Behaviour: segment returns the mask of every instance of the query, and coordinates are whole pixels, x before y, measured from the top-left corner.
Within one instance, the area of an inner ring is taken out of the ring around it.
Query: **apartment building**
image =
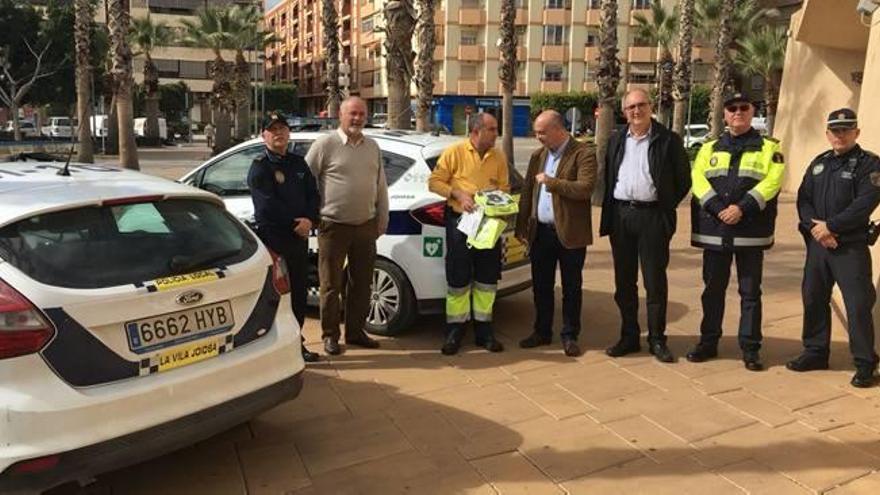
[[[539,92],[597,91],[596,78],[601,0],[517,0],[516,28],[518,39],[518,81],[515,93],[514,133],[521,136],[528,133],[529,95]],[[484,110],[500,111],[501,88],[498,73],[500,55],[498,47],[501,0],[440,0],[435,16],[437,46],[433,55],[435,63],[435,120],[458,134],[463,132],[466,113]],[[286,39],[267,51],[267,79],[295,82],[305,100],[304,111],[311,113],[323,109],[323,58],[321,46],[320,0],[285,0],[266,13],[267,24]],[[337,5],[341,18],[342,57],[352,70],[350,91],[368,100],[371,113],[384,113],[387,99],[387,77],[381,28],[384,22],[382,11],[384,0],[339,0]],[[657,47],[639,38],[636,31],[636,14],[651,18],[650,0],[618,0],[618,22],[619,56],[622,67],[621,90],[655,87],[659,52]],[[711,83],[715,41],[696,39],[692,56],[695,62],[694,79],[696,83]],[[670,13],[678,0],[663,0],[662,4]],[[760,80],[755,80],[749,89],[760,93]]]
[[[208,63],[214,59],[214,53],[209,49],[183,46],[180,42],[170,46],[156,47],[151,54],[159,72],[160,84],[185,83],[190,90],[191,122],[207,122],[211,120],[211,108],[209,99],[213,84],[208,69]],[[194,18],[198,10],[210,7],[219,7],[235,4],[253,4],[262,9],[263,0],[130,0],[130,9],[132,18],[142,18],[149,15],[154,22],[163,22],[182,33],[182,20]],[[263,51],[249,50],[244,54],[252,67],[252,80],[263,80],[264,72],[261,57]],[[135,56],[133,63],[134,79],[137,84],[143,83],[143,56]],[[100,23],[106,23],[105,2],[101,0],[98,4],[96,17]],[[235,51],[223,50],[222,55],[226,61],[234,61]]]

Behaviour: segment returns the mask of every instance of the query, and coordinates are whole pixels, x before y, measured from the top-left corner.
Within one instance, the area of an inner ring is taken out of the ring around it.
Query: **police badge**
[[[283,184],[285,181],[285,176],[283,172],[279,170],[276,170],[274,174],[275,179],[278,184]]]
[[[824,169],[824,163],[820,163],[816,165],[815,165],[812,170],[813,175],[817,175],[821,174]]]
[[[712,156],[709,162],[709,165],[713,167],[717,165],[718,160],[716,156]]]

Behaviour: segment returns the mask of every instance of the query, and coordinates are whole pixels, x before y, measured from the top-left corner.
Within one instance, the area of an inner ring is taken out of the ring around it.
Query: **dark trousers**
[[[842,293],[847,317],[850,349],[857,367],[875,367],[879,359],[874,346],[874,329],[872,311],[876,297],[872,274],[872,267],[869,249],[864,243],[843,245],[833,250],[825,249],[814,240],[809,238],[802,288],[804,310],[803,341],[806,351],[827,360],[830,350],[831,328],[830,301],[833,287],[836,282]]]
[[[491,324],[495,293],[501,274],[501,243],[500,239],[492,249],[471,249],[467,244],[467,236],[456,228],[461,215],[447,207],[446,212],[446,233],[447,249],[445,261],[446,277],[448,289],[447,302],[448,308],[450,298],[455,298],[457,294],[466,293],[472,301],[468,300],[470,309],[465,320],[469,320],[471,312],[474,317],[474,333],[477,341],[482,341],[495,335]],[[456,332],[460,334],[464,332],[464,321],[452,321],[447,313],[447,332]]]
[[[700,328],[701,336],[700,343],[715,348],[722,334],[722,325],[725,307],[725,297],[730,277],[731,264],[735,258],[741,307],[738,335],[739,346],[743,350],[760,350],[762,338],[761,323],[762,319],[761,287],[764,252],[760,250],[742,250],[727,252],[705,249],[703,253],[703,272],[704,290],[702,294],[702,304],[703,316]]]
[[[550,338],[552,334],[552,329],[554,314],[556,267],[560,267],[563,294],[562,302],[563,324],[561,335],[562,340],[577,339],[581,328],[582,286],[582,274],[587,248],[568,249],[562,246],[555,230],[552,226],[538,223],[536,234],[530,249],[530,253],[534,303],[536,310],[534,330],[537,334]]]
[[[359,225],[351,225],[321,221],[318,234],[319,254],[320,301],[321,311],[322,338],[340,339],[340,328],[341,295],[345,283],[345,335],[347,340],[361,338],[364,334],[364,329],[370,306],[371,287],[376,253],[376,240],[378,236],[378,224],[375,218]]]
[[[304,323],[307,306],[308,276],[309,263],[308,262],[308,243],[307,239],[298,237],[295,241],[289,244],[285,250],[281,255],[285,261],[288,269],[291,291],[291,298],[292,308],[295,318],[301,329]]]
[[[637,279],[640,265],[646,292],[647,319],[649,344],[665,343],[666,339],[665,333],[668,293],[666,270],[669,260],[669,244],[673,231],[673,225],[670,216],[676,214],[655,207],[637,208],[625,205],[615,205],[614,227],[610,237],[615,271],[615,299],[621,314],[621,339],[634,343],[639,341],[640,331],[638,320],[638,292]]]

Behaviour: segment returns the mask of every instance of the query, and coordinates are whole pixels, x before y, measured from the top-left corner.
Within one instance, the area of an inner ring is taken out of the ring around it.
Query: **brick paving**
[[[473,493],[532,494],[806,494],[876,494],[880,487],[880,390],[855,390],[848,383],[852,373],[845,332],[836,321],[830,370],[803,374],[788,372],[783,363],[800,351],[802,242],[796,232],[793,199],[786,195],[781,206],[776,247],[766,256],[764,286],[764,373],[743,370],[735,336],[739,305],[734,282],[728,293],[725,331],[719,359],[700,364],[687,363],[682,356],[694,344],[700,319],[701,255],[688,245],[689,215],[682,207],[670,265],[669,344],[679,360],[673,364],[658,364],[647,352],[614,360],[601,351],[616,340],[619,321],[613,298],[613,276],[609,246],[605,237],[589,249],[584,276],[582,358],[565,358],[558,343],[538,350],[520,350],[515,343],[530,332],[532,317],[531,293],[525,292],[497,301],[497,331],[508,351],[491,355],[469,344],[459,356],[441,357],[443,318],[422,318],[411,331],[395,339],[384,339],[381,350],[355,350],[308,367],[301,397],[204,443],[146,463],[106,475],[79,493],[321,494]],[[305,329],[313,347],[319,348],[319,325],[310,317]]]

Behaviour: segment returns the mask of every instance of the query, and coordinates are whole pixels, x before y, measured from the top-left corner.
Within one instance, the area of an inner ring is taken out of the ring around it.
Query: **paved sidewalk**
[[[442,318],[422,319],[407,335],[385,340],[379,351],[355,350],[307,369],[305,389],[298,400],[281,406],[244,425],[189,449],[105,476],[81,493],[328,494],[464,493],[545,494],[800,494],[804,493],[873,494],[880,492],[880,389],[857,390],[848,385],[852,373],[845,333],[836,323],[831,370],[798,375],[783,368],[786,359],[800,351],[802,242],[796,233],[793,200],[788,196],[781,207],[777,246],[766,256],[764,286],[764,359],[769,369],[758,374],[743,370],[735,338],[738,310],[735,282],[728,292],[726,330],[719,359],[703,364],[687,363],[682,356],[694,342],[700,318],[701,255],[688,245],[689,213],[682,207],[670,265],[669,344],[679,359],[675,364],[659,364],[645,353],[613,361],[601,351],[616,340],[619,321],[613,298],[613,274],[607,238],[588,250],[581,343],[587,352],[577,360],[563,356],[558,344],[524,352],[515,343],[530,332],[533,314],[530,291],[499,300],[496,311],[498,332],[508,351],[494,356],[468,345],[460,356],[441,357]],[[318,349],[318,322],[310,317],[305,328],[313,348]]]

